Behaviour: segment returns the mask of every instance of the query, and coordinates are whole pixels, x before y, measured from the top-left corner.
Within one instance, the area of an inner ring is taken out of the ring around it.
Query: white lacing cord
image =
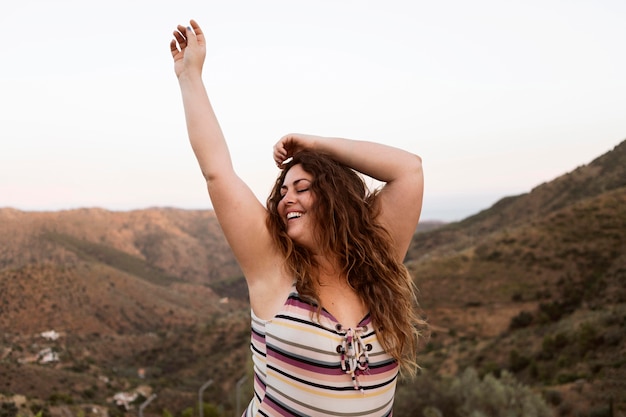
[[[341,356],[341,367],[343,371],[351,376],[355,391],[356,390],[364,391],[359,382],[358,376],[369,370],[369,362],[368,351],[372,349],[371,344],[364,344],[361,338],[362,334],[367,331],[367,326],[358,327],[354,329],[350,328],[345,331],[339,323],[336,327],[337,332],[344,336],[342,344],[337,347],[337,351]]]

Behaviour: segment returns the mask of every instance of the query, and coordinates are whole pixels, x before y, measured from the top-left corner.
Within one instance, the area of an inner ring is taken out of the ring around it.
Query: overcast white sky
[[[235,167],[263,202],[277,173],[271,157],[271,147],[281,135],[292,131],[378,141],[410,150],[424,158],[426,192],[422,219],[459,220],[484,209],[502,197],[522,193],[594,159],[626,139],[626,2],[621,0],[463,1],[265,0],[165,1],[139,0],[74,1],[24,0],[1,6],[0,23],[4,33],[0,69],[0,206],[29,210],[55,210],[95,206],[119,211],[151,207],[210,208],[210,201],[187,139],[181,102],[168,45],[175,25],[195,18],[203,27],[209,42],[204,79],[230,145]]]

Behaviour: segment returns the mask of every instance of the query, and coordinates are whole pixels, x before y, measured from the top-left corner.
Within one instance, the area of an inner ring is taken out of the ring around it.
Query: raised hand
[[[206,43],[204,35],[198,23],[194,20],[190,20],[190,27],[185,27],[178,24],[177,30],[173,32],[174,38],[170,43],[170,50],[174,60],[176,76],[180,78],[182,74],[190,74],[201,75],[206,53]]]
[[[273,146],[273,158],[276,164],[280,168],[282,168],[282,164],[301,150],[310,149],[314,149],[316,143],[317,141],[324,139],[318,136],[292,133],[284,136]]]

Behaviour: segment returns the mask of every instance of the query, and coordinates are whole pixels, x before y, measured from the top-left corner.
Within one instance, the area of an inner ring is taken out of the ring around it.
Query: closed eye
[[[296,190],[296,191],[298,194],[303,193],[309,191],[309,188],[303,188],[305,189]],[[281,192],[280,196],[280,200],[281,200],[286,196],[287,192]]]
[[[307,186],[310,185],[310,180],[306,179],[307,178],[303,178],[294,181],[292,186],[296,193],[300,194],[308,191],[311,189]],[[288,185],[282,185],[280,189],[280,200],[282,200],[288,192],[290,188]],[[298,186],[302,187],[304,188],[298,188]]]

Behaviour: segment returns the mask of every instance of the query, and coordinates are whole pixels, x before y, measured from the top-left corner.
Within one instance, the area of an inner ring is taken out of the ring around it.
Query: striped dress
[[[254,396],[243,415],[247,417],[272,416],[391,416],[398,372],[398,363],[383,350],[372,327],[369,315],[364,318],[356,329],[345,329],[323,308],[318,321],[315,307],[302,300],[294,289],[281,310],[272,320],[260,320],[252,311],[252,329],[251,346],[254,369]]]

